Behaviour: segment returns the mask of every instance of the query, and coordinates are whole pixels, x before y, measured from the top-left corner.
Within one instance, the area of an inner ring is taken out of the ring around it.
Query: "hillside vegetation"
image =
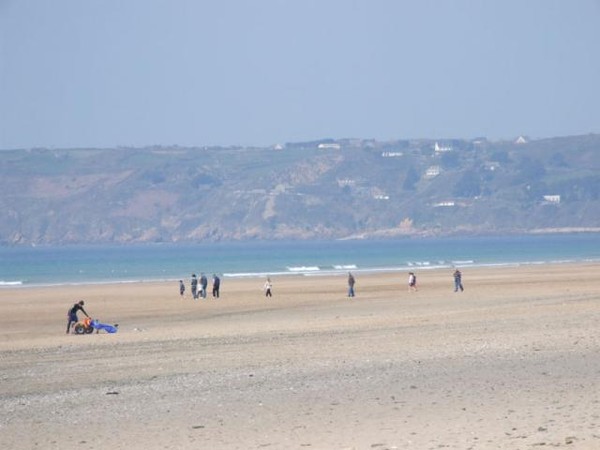
[[[346,238],[465,234],[496,234],[576,230],[600,231],[600,134],[520,142],[490,142],[483,138],[474,140],[403,140],[383,142],[355,139],[294,143],[268,148],[199,148],[163,147],[100,149],[38,149],[1,151],[0,244],[31,244],[166,242],[192,242],[222,240]]]

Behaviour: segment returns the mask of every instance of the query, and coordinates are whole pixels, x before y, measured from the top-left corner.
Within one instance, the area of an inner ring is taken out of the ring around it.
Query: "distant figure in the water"
[[[349,271],[348,276],[348,297],[353,297],[355,296],[354,287],[355,283],[355,279],[351,273]]]
[[[268,297],[272,297],[272,284],[270,278],[267,278],[263,288],[265,292],[265,296]]]
[[[417,280],[416,276],[413,272],[409,272],[408,285],[408,290],[411,291],[417,291]]]
[[[456,292],[460,289],[461,293],[464,290],[462,282],[462,273],[457,268],[453,274],[455,287],[454,292]]]

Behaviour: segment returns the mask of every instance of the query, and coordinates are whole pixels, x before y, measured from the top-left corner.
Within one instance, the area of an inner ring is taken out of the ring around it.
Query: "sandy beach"
[[[356,273],[356,298],[346,297],[346,276],[294,276],[273,278],[273,298],[265,298],[262,288],[265,279],[224,279],[220,299],[192,300],[188,289],[184,298],[180,298],[177,282],[143,283],[0,289],[0,449],[31,449],[469,449],[600,448],[600,264],[557,264],[547,265],[463,269],[464,292],[453,292],[452,270],[417,270],[418,292],[408,292],[406,273],[372,274]],[[118,334],[65,335],[67,309],[78,299],[84,299],[87,313],[105,323],[120,325]]]

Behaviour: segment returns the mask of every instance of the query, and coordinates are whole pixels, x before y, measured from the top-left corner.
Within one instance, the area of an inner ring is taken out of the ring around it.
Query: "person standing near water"
[[[200,279],[200,285],[201,289],[200,290],[200,294],[203,299],[206,299],[207,291],[207,287],[208,281],[207,283],[207,278],[204,273],[202,273]]]
[[[417,291],[417,281],[416,276],[413,272],[409,272],[408,287],[409,293],[412,289],[412,291]]]
[[[263,288],[265,292],[265,296],[268,297],[272,297],[272,293],[271,288],[272,290],[272,284],[270,278],[268,277],[265,283]]]
[[[220,278],[215,274],[213,274],[212,283],[212,293],[213,297],[218,298],[219,298],[220,294]]]
[[[354,287],[355,283],[355,279],[351,273],[349,271],[348,276],[348,297],[353,297],[355,296]]]
[[[462,273],[457,268],[453,274],[455,287],[454,292],[456,292],[460,289],[461,293],[464,289],[462,283]]]
[[[179,290],[181,298],[185,297],[184,296],[185,290],[185,284],[184,286],[183,280],[179,280]]]
[[[191,281],[191,290],[193,298],[193,299],[197,299],[198,297],[197,289],[198,283],[198,281],[195,274],[192,274]]]

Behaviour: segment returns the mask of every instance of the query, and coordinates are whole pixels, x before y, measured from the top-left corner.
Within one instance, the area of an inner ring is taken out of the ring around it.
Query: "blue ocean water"
[[[188,244],[158,244],[115,246],[72,246],[0,247],[0,286],[27,286],[188,279],[191,273],[219,274],[224,277],[255,277],[285,274],[312,275],[352,272],[424,270],[434,268],[497,265],[514,265],[571,262],[600,261],[600,234],[570,234],[566,235],[538,235],[499,237],[477,237],[381,240],[364,240],[292,242],[244,242]]]

